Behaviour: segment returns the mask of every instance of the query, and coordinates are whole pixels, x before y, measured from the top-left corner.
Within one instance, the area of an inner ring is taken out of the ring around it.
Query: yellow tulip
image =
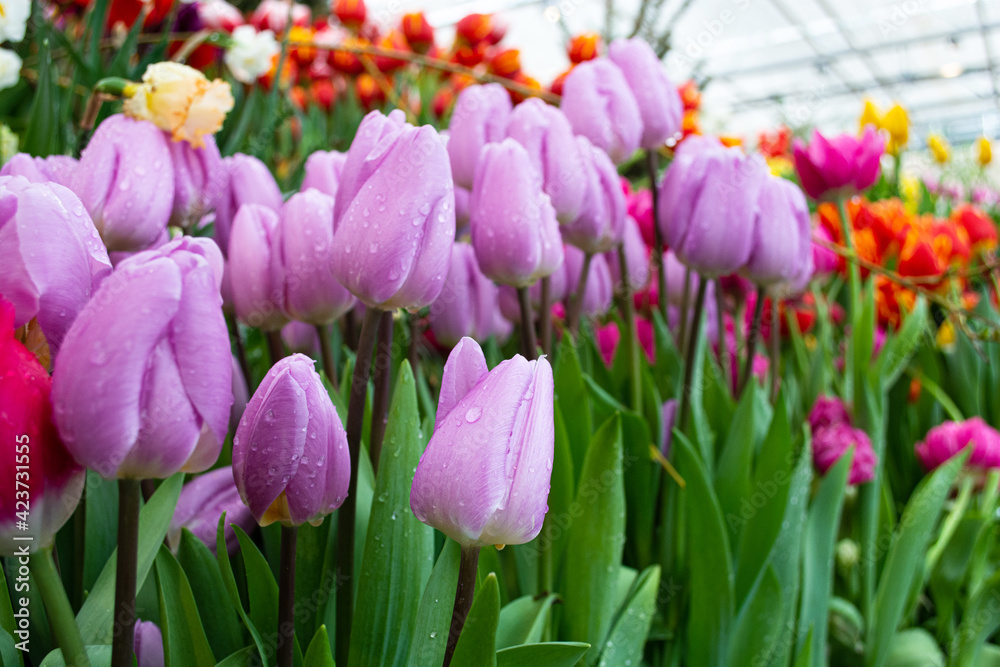
[[[980,166],[984,167],[991,163],[992,157],[991,142],[985,136],[981,136],[977,141],[977,160]]]
[[[936,134],[931,134],[928,138],[928,147],[935,161],[941,164],[945,164],[950,158],[950,146],[944,137]]]
[[[863,133],[864,129],[867,125],[873,125],[875,128],[879,128],[881,124],[881,119],[879,111],[871,99],[866,99],[864,103],[864,107],[861,115],[859,119],[859,131]]]
[[[908,141],[909,119],[906,110],[899,104],[895,104],[883,117],[881,121],[881,127],[888,132],[890,140],[888,147],[888,152],[896,156]]]
[[[143,76],[141,84],[130,84],[125,90],[124,113],[130,117],[151,121],[160,128],[170,133],[175,141],[186,140],[196,148],[204,145],[204,135],[213,134],[221,128],[227,114],[232,108],[234,103],[229,84],[219,79],[210,81],[199,71],[182,64],[171,62],[160,62],[149,66]]]

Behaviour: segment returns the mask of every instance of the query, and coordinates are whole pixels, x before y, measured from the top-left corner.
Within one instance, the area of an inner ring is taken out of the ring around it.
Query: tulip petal
[[[454,408],[478,383],[489,372],[483,351],[476,341],[465,336],[458,343],[449,355],[443,371],[435,425],[435,429],[440,426]]]

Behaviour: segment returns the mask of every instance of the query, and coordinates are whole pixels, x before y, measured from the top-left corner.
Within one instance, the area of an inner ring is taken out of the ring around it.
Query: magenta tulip
[[[812,441],[813,461],[820,473],[825,475],[850,448],[855,448],[848,482],[851,486],[871,481],[875,476],[878,460],[867,434],[859,429],[853,428],[848,423],[839,423],[820,428],[813,435]]]
[[[842,134],[828,140],[818,130],[814,131],[812,142],[807,147],[800,141],[796,141],[793,154],[795,164],[803,189],[813,200],[830,199],[855,194],[873,185],[878,178],[881,157],[885,149],[884,141],[873,127],[866,126],[861,138],[848,134]]]

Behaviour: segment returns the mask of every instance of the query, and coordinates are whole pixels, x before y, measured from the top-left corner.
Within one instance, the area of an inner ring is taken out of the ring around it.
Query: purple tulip
[[[233,222],[230,239],[228,271],[236,316],[244,323],[268,331],[277,330],[289,320],[284,312],[284,276],[279,254],[275,250],[275,239],[278,235],[279,215],[271,209],[259,204],[246,204],[241,207]]]
[[[533,166],[541,176],[544,192],[549,195],[558,220],[563,223],[571,222],[581,214],[587,192],[586,170],[589,166],[586,153],[580,154],[574,140],[573,130],[563,112],[537,98],[529,98],[517,106],[507,119],[506,136],[512,138],[527,149]]]
[[[791,283],[804,275],[806,283],[812,274],[811,224],[808,206],[800,188],[784,178],[769,175],[764,179],[757,205],[757,213],[750,256],[742,272],[744,276],[759,285],[773,285],[777,283]]]
[[[494,335],[501,339],[509,335],[512,326],[500,314],[498,287],[479,270],[473,248],[469,243],[456,242],[453,246],[450,269],[442,292],[430,307],[429,319],[431,332],[439,343],[450,346],[457,344],[463,337],[471,337],[478,340],[484,340]]]
[[[106,249],[79,199],[68,189],[55,183],[31,183],[20,175],[0,178],[0,263],[4,268],[0,273],[0,293],[15,306],[15,327],[21,327],[36,317],[54,357],[78,314],[112,269]]]
[[[866,433],[845,423],[838,423],[821,428],[813,434],[812,442],[813,462],[823,476],[829,471],[851,447],[855,448],[848,482],[851,486],[871,481],[874,478],[878,460]]]
[[[626,201],[616,169],[607,154],[594,146],[585,137],[578,137],[577,148],[584,161],[587,187],[583,210],[576,219],[561,228],[563,239],[568,243],[590,253],[601,253],[609,250],[621,242],[627,215]]]
[[[299,353],[311,356],[319,350],[319,340],[318,333],[315,326],[299,321],[291,321],[282,327],[281,332],[281,337],[287,349],[292,353]]]
[[[604,255],[598,254],[592,256],[582,300],[580,312],[589,316],[596,316],[601,315],[608,311],[612,303],[614,287],[607,261]],[[584,260],[584,252],[572,246],[566,245],[564,249],[565,257],[565,267],[567,288],[571,293],[577,289]]]
[[[643,240],[640,228],[633,217],[627,215],[622,237],[628,278],[631,291],[635,292],[644,289],[649,282],[651,275],[651,270],[648,251]],[[608,263],[614,283],[621,284],[623,280],[617,249],[611,249],[604,254]]]
[[[581,63],[572,69],[564,83],[561,107],[576,133],[587,137],[593,144],[607,153],[615,164],[620,164],[630,157],[638,148],[643,134],[643,122],[639,107],[622,71],[614,62],[604,57]]]
[[[739,149],[725,147],[715,139],[695,136],[682,143],[660,187],[659,225],[665,241],[683,263],[708,279],[733,273],[744,267],[750,257],[754,236],[754,224],[761,187],[768,173],[765,165],[758,159],[745,156]]]
[[[793,159],[804,191],[814,200],[831,199],[844,195],[855,194],[873,185],[878,178],[881,157],[885,149],[884,139],[870,126],[866,126],[860,138],[845,133],[828,140],[818,130],[814,131],[813,140],[807,147],[800,141],[794,142]]]
[[[307,158],[304,169],[305,173],[300,190],[305,192],[308,188],[313,188],[335,199],[347,154],[336,151],[316,151]]]
[[[486,145],[476,169],[475,185],[470,202],[472,242],[481,270],[496,283],[525,287],[556,271],[563,261],[562,245],[554,210],[547,195],[542,192],[540,179],[530,166],[530,158],[525,148],[512,139],[505,139],[502,143]]]
[[[109,251],[144,249],[155,241],[167,225],[170,218],[174,196],[174,176],[168,139],[163,132],[150,122],[128,118],[120,114],[109,117],[99,126],[82,154],[71,180],[71,188],[79,197],[89,212]]]
[[[73,176],[78,163],[73,157],[61,155],[54,155],[46,158],[38,157],[33,157],[25,153],[17,153],[0,168],[0,176],[23,176],[31,182],[38,183],[54,182],[65,187],[71,187]]]
[[[238,546],[238,541],[232,525],[237,525],[249,534],[257,525],[248,508],[244,505],[234,482],[232,466],[226,466],[197,476],[183,486],[166,537],[169,547],[176,552],[180,543],[182,529],[186,529],[205,544],[212,553],[217,553],[217,532],[220,516],[225,513],[225,539],[228,553],[232,554]]]
[[[345,287],[367,306],[383,309],[424,307],[434,301],[440,292],[447,274],[455,232],[455,202],[447,152],[440,136],[431,126],[413,127],[392,113],[388,118],[375,111],[365,118],[348,153],[334,211],[335,237],[332,257],[334,274]]]
[[[293,319],[315,325],[329,324],[349,310],[356,303],[353,295],[337,281],[333,268],[334,231],[333,216],[334,199],[316,189],[309,189],[292,196],[282,207],[280,223],[273,241],[272,249],[281,265],[284,282],[283,306],[286,314]]]
[[[196,226],[207,212],[214,210],[223,193],[227,181],[225,169],[213,135],[205,135],[203,147],[195,148],[187,141],[173,141],[169,142],[174,174],[174,193],[170,224],[186,229]]]
[[[923,442],[917,443],[915,450],[918,457],[928,471],[936,469],[971,444],[973,449],[967,465],[980,468],[1000,468],[1000,434],[977,416],[961,422],[945,422],[929,430]]]
[[[164,645],[161,631],[155,623],[136,619],[134,630],[133,648],[136,658],[136,667],[164,667],[165,663]]]
[[[455,184],[472,190],[480,154],[485,144],[501,141],[506,135],[508,119],[512,109],[510,97],[506,89],[498,83],[468,86],[460,93],[451,115],[447,147],[452,174]]]
[[[808,416],[808,420],[812,433],[828,426],[839,424],[850,424],[851,420],[846,405],[839,397],[822,395],[817,397]]]
[[[345,430],[310,358],[299,353],[282,359],[270,369],[251,399],[233,441],[233,475],[241,498],[260,525],[265,526],[277,521],[287,526],[296,526],[307,522],[318,526],[326,516],[341,505],[348,491],[351,463]]]
[[[463,338],[454,349],[445,364],[434,432],[416,468],[409,501],[415,517],[451,537],[464,547],[527,543],[539,533],[545,516],[554,451],[553,382],[551,367],[545,358],[529,362],[519,355],[502,362],[489,372],[480,346],[470,338]]]
[[[664,253],[663,262],[667,286],[667,292],[666,297],[668,304],[679,306],[684,302],[684,286],[687,269],[678,259],[673,251],[669,250]],[[700,281],[700,277],[696,272],[692,272],[689,285],[687,302],[693,305]]]
[[[85,306],[70,329],[55,362],[53,393],[56,424],[67,448],[79,462],[108,478],[165,478],[180,470],[197,473],[210,467],[217,458],[225,438],[233,397],[230,343],[218,290],[222,275],[222,255],[212,240],[184,237],[157,249],[137,254],[120,265]]]
[[[224,255],[228,257],[231,229],[236,215],[243,204],[258,204],[276,212],[280,210],[283,202],[282,194],[274,178],[264,163],[252,156],[240,154],[223,159],[224,185],[216,203],[214,236]]]
[[[683,116],[683,105],[676,87],[667,76],[662,63],[647,42],[640,38],[614,40],[609,46],[608,58],[620,68],[637,103],[642,120],[643,129],[639,147],[655,150],[680,132]]]

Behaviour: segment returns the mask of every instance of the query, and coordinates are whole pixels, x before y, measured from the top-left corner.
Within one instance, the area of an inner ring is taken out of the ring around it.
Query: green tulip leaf
[[[911,628],[900,632],[893,637],[886,663],[886,667],[945,667],[946,663],[945,658],[936,640],[922,628]]]
[[[331,652],[329,639],[327,630],[325,625],[321,625],[314,636],[309,645],[304,658],[304,667],[334,667],[334,660]]]
[[[187,530],[183,529],[177,558],[190,584],[213,654],[219,656],[227,656],[245,646],[238,616],[232,605],[225,587],[217,562],[207,547],[196,537]]]
[[[177,473],[162,483],[140,512],[136,578],[137,591],[141,589],[167,532],[183,483],[183,473]],[[114,595],[117,555],[116,549],[105,565],[93,588],[76,617],[84,644],[110,644],[113,636]]]
[[[156,580],[160,603],[160,627],[163,637],[165,661],[166,667],[185,667],[193,665],[212,665],[215,660],[202,624],[191,586],[180,565],[167,548],[162,546],[156,558]]]
[[[574,642],[548,642],[522,645],[503,649],[496,653],[496,667],[574,667],[591,646],[587,644]]]
[[[434,540],[433,529],[419,521],[410,510],[410,493],[414,472],[424,449],[413,376],[408,361],[404,360],[401,365],[390,410],[375,488],[359,582],[350,648],[349,665],[400,664],[406,660],[423,590],[433,567]]]
[[[460,563],[460,546],[448,538],[432,571],[421,599],[413,632],[408,663],[412,667],[441,664],[445,653],[455,599]]]
[[[590,644],[587,662],[594,663],[609,630],[615,613],[615,580],[607,574],[616,571],[622,559],[625,528],[625,494],[623,485],[621,416],[615,415],[606,421],[594,436],[584,462],[575,503],[581,510],[570,526],[560,589],[564,600],[561,637]]]
[[[735,621],[730,646],[729,665],[747,665],[760,664],[760,656],[772,656],[781,631],[781,625],[773,621],[782,617],[782,593],[780,584],[773,568],[768,567],[753,589],[749,593]]]
[[[582,470],[583,461],[590,442],[592,423],[588,390],[583,378],[583,373],[577,347],[572,336],[565,336],[559,346],[553,370],[555,397],[555,406],[562,414],[573,456],[573,470],[578,471]]]
[[[258,662],[257,655],[257,650],[255,646],[248,646],[232,653],[216,665],[216,667],[251,667]]]
[[[91,667],[109,667],[111,663],[112,649],[111,645],[86,645],[84,648],[90,661]],[[47,655],[42,661],[40,667],[65,667],[66,664],[62,654],[61,649],[55,649]],[[5,659],[4,666],[10,664]]]
[[[623,603],[609,633],[600,657],[600,663],[608,665],[640,665],[651,623],[656,610],[656,603],[660,585],[660,566],[651,566],[634,578],[634,582]]]
[[[224,530],[226,516],[224,512],[220,517],[217,532],[217,558],[224,585],[229,596],[231,604],[235,607],[240,618],[252,637],[261,661],[261,667],[270,667],[270,655],[256,626],[244,609],[228,554]]]
[[[496,666],[497,662],[495,645],[500,612],[499,586],[495,575],[491,573],[486,578],[483,585],[476,591],[472,605],[457,643],[452,662],[455,666],[464,665],[483,667]]]
[[[497,650],[519,645],[537,643],[541,641],[543,630],[552,605],[557,597],[551,594],[538,598],[528,595],[512,601],[501,609],[496,639],[496,646]]]

